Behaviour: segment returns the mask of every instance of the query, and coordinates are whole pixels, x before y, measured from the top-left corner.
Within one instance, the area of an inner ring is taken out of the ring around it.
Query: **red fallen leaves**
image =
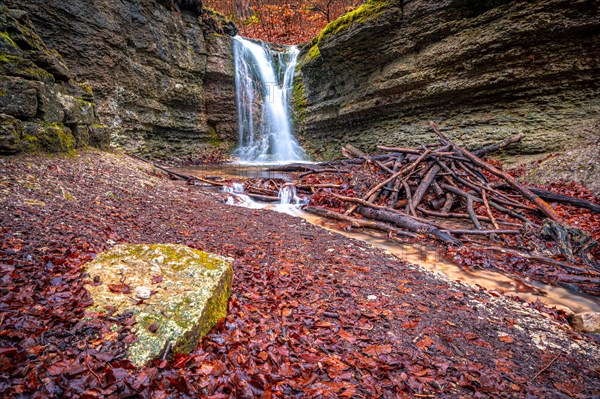
[[[574,380],[590,392],[599,384],[584,381],[584,375],[593,371],[589,359],[561,360],[532,383],[527,383],[531,370],[540,370],[548,360],[537,361],[535,349],[527,351],[527,336],[514,330],[515,344],[499,344],[496,333],[512,329],[509,323],[494,324],[478,318],[466,304],[476,293],[468,290],[463,294],[449,291],[447,285],[350,241],[296,223],[287,216],[221,207],[190,188],[164,182],[149,188],[127,179],[141,179],[139,170],[109,163],[98,165],[97,158],[87,157],[83,163],[67,163],[58,179],[82,202],[77,207],[41,197],[48,205],[47,213],[19,207],[17,199],[3,204],[10,211],[0,215],[0,271],[0,348],[7,348],[9,356],[0,356],[0,397],[145,398],[236,398],[339,397],[386,398],[435,395],[441,397],[507,396],[506,391],[518,397],[551,397],[558,392],[551,382]],[[106,247],[108,238],[121,242],[181,242],[181,228],[191,232],[191,245],[236,258],[234,286],[226,322],[216,327],[190,355],[176,355],[164,362],[159,359],[138,370],[123,360],[126,346],[135,340],[133,318],[126,315],[83,313],[91,302],[82,284],[95,276],[86,276],[80,268],[86,260]],[[471,332],[495,344],[494,348],[477,346],[478,339],[467,340],[462,332]],[[508,320],[515,315],[489,304],[499,319]],[[377,293],[378,301],[365,301],[370,293]],[[3,169],[27,169],[0,163]],[[424,338],[417,342],[427,350],[412,343],[416,335]],[[111,190],[120,201],[104,195]],[[497,363],[508,358],[512,363]]]
[[[427,350],[434,342],[429,336],[425,336],[424,338],[418,341],[415,345],[419,348],[423,350]]]
[[[391,345],[370,345],[372,346],[367,346],[363,352],[372,356],[377,356],[381,354],[387,354],[391,353],[392,349]]]
[[[0,348],[0,355],[2,355],[6,356],[16,354],[18,349],[13,347],[9,347],[11,348]]]
[[[110,291],[114,293],[129,294],[131,293],[131,289],[128,285],[124,284],[108,284],[108,287]]]
[[[499,337],[499,340],[506,343],[512,343],[514,342],[514,338],[510,336],[506,335],[504,335]]]

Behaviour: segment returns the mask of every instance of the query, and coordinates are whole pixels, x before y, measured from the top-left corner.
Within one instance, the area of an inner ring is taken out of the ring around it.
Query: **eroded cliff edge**
[[[570,145],[589,133],[577,126],[588,126],[600,118],[600,30],[599,2],[592,0],[544,0],[532,2],[497,0],[481,2],[463,0],[423,1],[371,1],[357,11],[333,23],[317,38],[303,49],[295,92],[297,121],[303,143],[315,156],[327,158],[338,154],[340,143],[352,143],[366,149],[372,149],[377,145],[415,145],[434,140],[426,123],[431,120],[451,129],[451,134],[457,141],[472,147],[523,132],[527,136],[517,150],[520,155],[546,153]]]
[[[26,11],[39,34],[49,46],[60,53],[76,79],[89,82],[95,94],[98,118],[111,132],[112,142],[138,154],[162,157],[179,156],[197,153],[209,148],[222,148],[227,152],[237,138],[237,123],[231,37],[219,35],[199,16],[184,10],[176,11],[169,0],[129,0],[125,1],[105,0],[30,0],[25,2],[18,0],[7,0],[5,4],[11,8]]]

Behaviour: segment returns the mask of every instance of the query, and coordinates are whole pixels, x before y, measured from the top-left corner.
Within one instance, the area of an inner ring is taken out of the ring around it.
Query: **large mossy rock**
[[[133,312],[136,321],[135,332],[138,339],[129,349],[129,359],[135,366],[143,366],[149,361],[160,356],[170,344],[170,351],[174,353],[189,353],[219,320],[226,316],[228,300],[230,295],[233,273],[231,265],[226,258],[193,249],[181,245],[163,244],[119,245],[101,254],[92,262],[86,265],[86,270],[95,282],[87,287],[94,300],[94,310],[118,314]]]

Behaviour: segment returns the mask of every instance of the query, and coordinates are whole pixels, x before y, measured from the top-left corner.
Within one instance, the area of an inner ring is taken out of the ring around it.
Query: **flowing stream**
[[[575,290],[545,284],[530,279],[507,275],[495,271],[475,269],[467,269],[442,256],[436,247],[412,242],[402,243],[388,240],[385,234],[369,230],[359,231],[348,231],[343,228],[343,224],[313,215],[303,211],[299,207],[306,201],[297,195],[295,188],[291,183],[284,186],[279,194],[279,203],[266,203],[254,201],[244,193],[243,185],[235,183],[223,189],[228,195],[227,204],[256,209],[268,209],[298,217],[327,230],[359,240],[386,251],[400,259],[423,267],[430,271],[437,272],[452,280],[483,287],[489,290],[494,290],[510,295],[516,295],[532,303],[538,299],[545,304],[553,306],[563,306],[575,312],[600,312],[600,299]],[[257,165],[225,164],[227,165],[205,165],[196,167],[176,169],[181,173],[203,177],[209,176],[227,178],[279,178],[286,179],[286,173],[269,171],[268,167]]]
[[[268,209],[298,217],[327,230],[355,239],[365,242],[374,247],[380,248],[402,260],[419,265],[431,271],[439,273],[453,280],[511,295],[516,295],[525,300],[532,302],[539,300],[547,305],[565,307],[576,313],[583,312],[600,312],[600,300],[590,295],[561,287],[549,285],[526,278],[512,277],[498,272],[487,270],[471,270],[461,267],[449,260],[444,258],[435,247],[413,242],[401,243],[389,240],[385,233],[370,230],[358,231],[350,231],[343,229],[340,223],[302,211],[300,206],[306,202],[296,195],[295,187],[291,184],[284,185],[279,195],[280,203],[264,203],[255,201],[244,194],[242,185],[233,185],[238,188],[228,200],[228,204],[257,209]],[[231,193],[231,188],[226,187],[224,191]]]
[[[239,127],[239,147],[235,153],[242,161],[253,162],[289,162],[306,160],[306,154],[294,137],[291,116],[290,99],[299,50],[294,46],[286,47],[284,51],[276,52],[265,43],[252,41],[236,35],[234,39],[234,51],[237,103]]]

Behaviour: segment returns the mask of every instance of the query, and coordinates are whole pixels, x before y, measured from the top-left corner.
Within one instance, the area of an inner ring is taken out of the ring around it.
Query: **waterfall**
[[[234,51],[239,132],[239,146],[235,153],[242,161],[270,162],[306,161],[306,154],[294,137],[290,114],[290,97],[299,50],[293,45],[283,52],[273,52],[266,43],[258,43],[236,36],[234,40]]]

